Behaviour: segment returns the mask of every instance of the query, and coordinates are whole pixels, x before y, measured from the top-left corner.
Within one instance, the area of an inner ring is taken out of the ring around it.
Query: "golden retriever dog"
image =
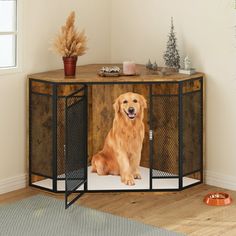
[[[141,158],[141,153],[145,130],[144,129],[143,116],[144,118],[144,109],[148,107],[145,99],[142,95],[135,93],[129,92],[119,96],[113,105],[115,112],[115,116],[113,121],[113,125],[111,129],[106,137],[103,149],[92,157],[92,172],[97,172],[98,175],[120,175],[123,183],[127,185],[135,185],[134,179],[141,179],[139,167]]]

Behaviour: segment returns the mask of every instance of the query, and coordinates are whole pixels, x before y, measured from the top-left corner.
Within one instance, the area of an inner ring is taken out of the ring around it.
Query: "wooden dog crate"
[[[75,78],[64,78],[63,70],[53,71],[35,74],[28,76],[29,101],[29,185],[53,192],[65,192],[67,206],[73,203],[82,193],[97,191],[170,191],[181,190],[203,182],[203,74],[199,73],[189,76],[176,73],[166,76],[154,75],[147,71],[144,66],[139,66],[140,75],[125,77],[97,77],[97,72],[103,65],[89,65],[76,68],[78,73]],[[144,115],[145,133],[142,152],[141,165],[142,180],[137,180],[135,186],[127,186],[121,183],[119,176],[99,176],[95,173],[91,173],[90,161],[93,154],[102,149],[106,135],[111,128],[114,115],[113,102],[119,95],[127,92],[133,92],[141,94],[146,98],[148,105]],[[78,193],[74,199],[69,198],[74,192]]]

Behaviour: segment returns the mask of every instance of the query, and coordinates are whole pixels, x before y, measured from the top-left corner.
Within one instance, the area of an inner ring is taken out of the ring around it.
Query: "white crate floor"
[[[135,180],[135,186],[128,186],[122,183],[119,176],[111,176],[113,175],[101,176],[97,175],[97,173],[91,173],[91,165],[88,169],[88,190],[148,190],[149,188],[150,168],[140,167],[142,179],[140,180]],[[164,179],[153,179],[153,188],[158,190],[163,189],[178,189],[179,185],[178,178],[168,178]],[[52,189],[52,179],[45,179],[32,184],[45,188]],[[185,177],[183,179],[183,187],[199,182],[199,180],[191,178]],[[65,191],[65,180],[58,180],[57,183],[58,187],[57,191]],[[77,189],[79,190],[83,190],[83,186]],[[174,176],[170,173],[168,173],[168,176]]]
[[[43,179],[45,180],[38,181],[33,183],[33,185],[39,186],[42,187],[49,189],[53,190],[52,189],[52,179]],[[65,191],[65,180],[57,180],[57,191]],[[84,189],[83,185],[81,186],[76,190],[82,190]]]

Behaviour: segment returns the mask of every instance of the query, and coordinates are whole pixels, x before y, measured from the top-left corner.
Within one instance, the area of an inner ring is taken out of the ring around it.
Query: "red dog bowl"
[[[231,204],[232,200],[229,194],[221,192],[216,192],[214,193],[210,193],[205,196],[204,201],[207,205],[214,206],[225,206]]]

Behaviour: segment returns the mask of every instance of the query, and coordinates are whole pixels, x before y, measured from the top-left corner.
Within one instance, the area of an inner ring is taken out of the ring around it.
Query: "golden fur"
[[[147,106],[145,98],[140,94],[128,92],[119,96],[113,105],[115,112],[115,116],[113,122],[113,126],[106,137],[103,149],[92,157],[92,172],[97,172],[98,175],[120,175],[123,183],[127,185],[135,185],[134,179],[141,179],[139,167],[141,158],[141,153],[144,136],[144,126],[143,122],[144,110]]]

